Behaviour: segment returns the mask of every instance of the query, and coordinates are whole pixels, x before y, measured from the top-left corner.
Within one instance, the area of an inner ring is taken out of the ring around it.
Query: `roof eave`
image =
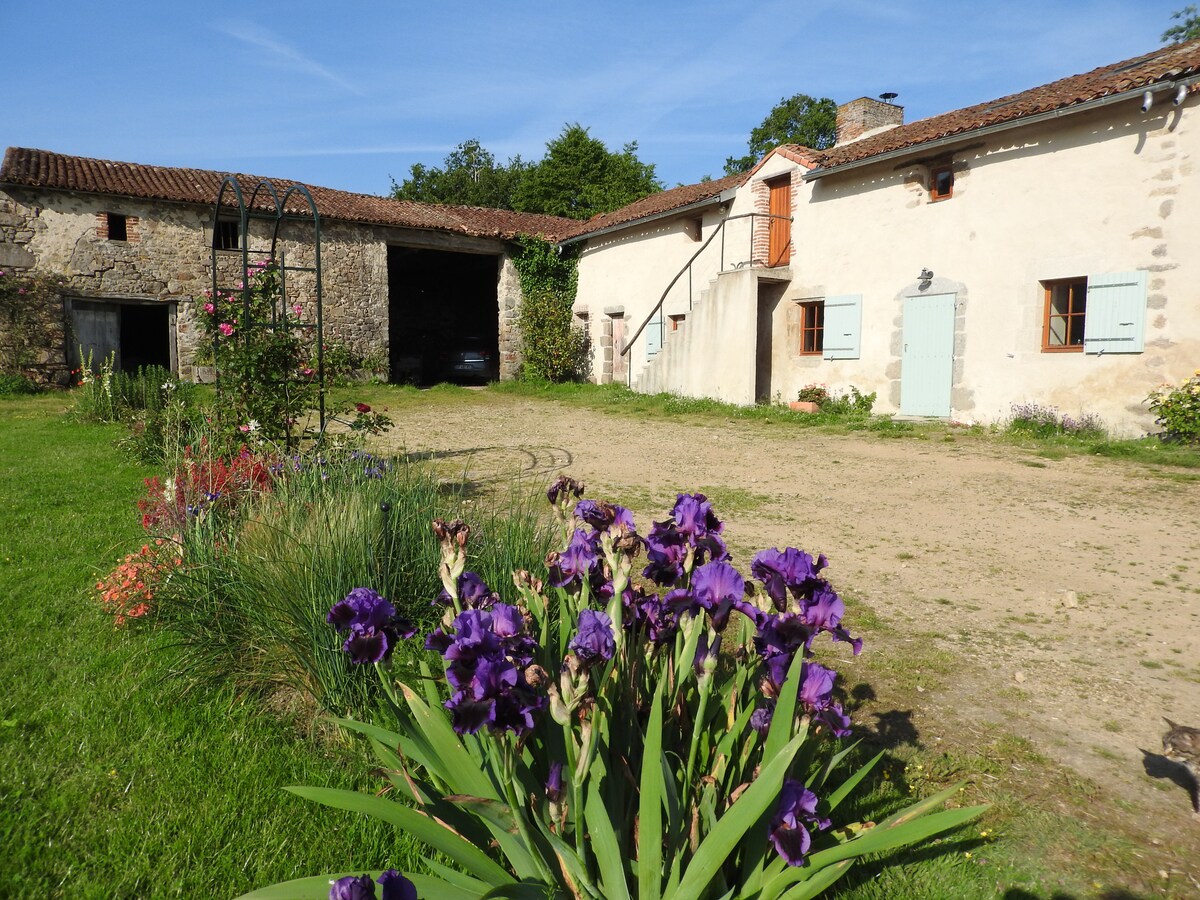
[[[691,211],[713,205],[717,205],[731,201],[735,195],[740,185],[728,188],[713,196],[681,206],[657,213],[651,214],[608,226],[594,231],[590,231],[558,242],[558,246],[565,246],[599,236],[654,221],[682,214]]]
[[[805,182],[814,181],[827,176],[878,163],[924,153],[940,147],[963,142],[1003,131],[1035,124],[1098,108],[1142,96],[1148,91],[1156,93],[1200,82],[1200,73],[1179,80],[1161,81],[1097,98],[1080,103],[969,130],[874,155],[838,165],[810,170],[802,177]]]

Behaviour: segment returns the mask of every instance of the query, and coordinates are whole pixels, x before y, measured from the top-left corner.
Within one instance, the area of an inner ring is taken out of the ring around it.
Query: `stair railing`
[[[692,307],[692,295],[691,274],[693,264],[720,234],[720,263],[717,274],[725,273],[725,234],[724,227],[727,222],[749,218],[751,226],[749,230],[749,253],[746,261],[735,264],[734,268],[740,268],[748,263],[753,265],[754,227],[755,220],[760,218],[769,220],[782,219],[792,223],[794,217],[760,212],[750,212],[727,217],[721,220],[713,232],[675,275],[662,293],[658,301],[631,337],[624,341],[618,355],[625,356],[645,330],[658,316],[659,342],[660,349],[665,341],[665,323],[660,314],[666,299],[678,281],[687,273],[689,280],[689,312]],[[631,360],[626,361],[626,378],[628,386],[632,384],[632,369]]]

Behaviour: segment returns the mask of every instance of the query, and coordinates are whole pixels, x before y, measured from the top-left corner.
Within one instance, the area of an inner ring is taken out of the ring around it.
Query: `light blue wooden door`
[[[955,294],[936,294],[905,298],[903,315],[903,344],[901,386],[901,413],[908,415],[946,417],[950,415],[953,362]]]

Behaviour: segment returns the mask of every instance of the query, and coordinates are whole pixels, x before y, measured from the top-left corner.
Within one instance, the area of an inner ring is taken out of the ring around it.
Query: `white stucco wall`
[[[1141,400],[1160,382],[1185,377],[1200,361],[1200,270],[1191,243],[1200,231],[1200,207],[1194,170],[1200,138],[1200,98],[1192,97],[1178,110],[1162,100],[1143,114],[1136,100],[997,135],[955,154],[954,196],[934,203],[928,199],[925,166],[883,163],[808,183],[799,199],[789,301],[848,293],[863,294],[862,354],[859,360],[833,361],[794,357],[774,378],[785,396],[813,380],[841,389],[851,384],[879,392],[878,410],[899,410],[903,297],[918,294],[917,276],[926,267],[936,275],[926,292],[959,294],[952,418],[992,422],[1008,416],[1012,402],[1037,401],[1069,413],[1092,412],[1121,432],[1145,431],[1153,424]],[[1133,270],[1149,273],[1144,352],[1127,354],[1042,353],[1044,280]]]
[[[604,360],[601,336],[604,317],[614,310],[623,310],[628,336],[632,336],[649,314],[674,276],[712,233],[719,220],[715,205],[597,237],[587,241],[578,261],[579,280],[574,310],[587,313],[593,349],[592,380],[603,381]],[[693,266],[692,290],[696,297],[716,274],[718,261],[715,255],[707,251]],[[672,290],[662,308],[665,316],[687,314],[689,310],[688,281],[686,275]],[[629,354],[632,376],[636,380],[646,362],[646,337],[644,332]],[[700,241],[695,239],[697,219],[701,221]]]
[[[853,386],[878,393],[877,412],[900,411],[905,297],[951,292],[956,298],[951,418],[962,421],[1002,422],[1014,403],[1034,401],[1070,414],[1093,413],[1118,433],[1140,433],[1154,428],[1143,398],[1163,381],[1179,381],[1200,365],[1200,259],[1192,247],[1200,231],[1200,188],[1195,169],[1200,153],[1200,96],[1193,95],[1178,109],[1162,94],[1149,112],[1143,114],[1136,99],[960,142],[802,183],[798,165],[776,154],[738,192],[728,214],[765,210],[761,182],[793,170],[792,258],[782,298],[770,294],[761,306],[771,318],[768,349],[761,337],[757,395],[788,400],[806,383],[822,383],[841,393]],[[1147,272],[1145,344],[1141,353],[1042,352],[1044,280],[1133,271]],[[636,234],[623,232],[588,247],[580,268],[580,297],[628,297],[647,308],[685,256],[664,226]],[[862,294],[861,352],[858,359],[834,360],[798,355],[798,303],[845,294]],[[927,195],[928,165],[944,161],[951,152],[956,176],[952,198],[934,202]],[[694,392],[697,378],[681,375],[679,360],[654,367],[674,377],[654,377],[654,388]],[[727,227],[726,247],[747,243],[745,220]],[[686,369],[715,365],[711,355],[687,354]],[[923,291],[917,283],[923,268],[935,276]],[[667,350],[685,355],[686,340]]]

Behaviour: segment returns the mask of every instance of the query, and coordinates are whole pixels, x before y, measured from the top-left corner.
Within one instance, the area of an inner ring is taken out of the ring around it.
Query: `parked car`
[[[440,377],[450,381],[463,382],[485,382],[498,380],[499,372],[498,359],[493,344],[483,338],[470,336],[456,336],[448,339],[448,345],[442,355],[442,363],[440,367]]]

